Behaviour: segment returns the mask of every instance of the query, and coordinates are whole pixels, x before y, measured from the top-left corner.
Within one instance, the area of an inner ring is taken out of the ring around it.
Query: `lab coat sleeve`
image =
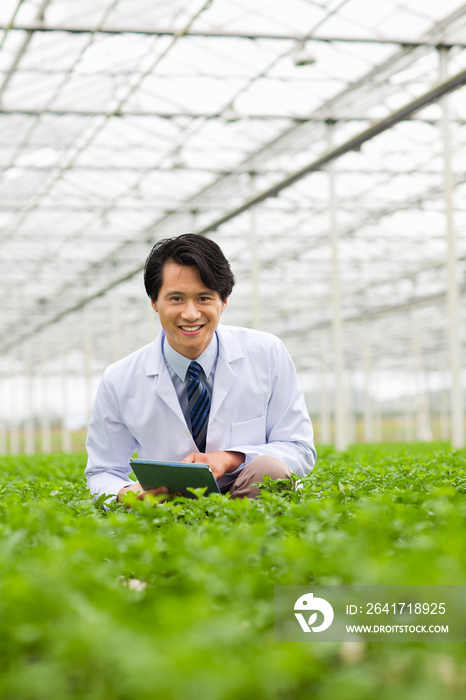
[[[284,461],[292,471],[299,476],[304,476],[311,471],[315,463],[317,456],[313,440],[313,428],[298,379],[295,367],[285,347],[280,341],[277,346],[277,356],[273,366],[271,382],[271,390],[267,408],[266,421],[266,444],[242,444],[236,445],[230,449],[242,452],[246,455],[245,465],[259,455],[268,455],[276,457]]]
[[[93,496],[98,497],[104,494],[114,497],[123,487],[133,483],[128,477],[131,470],[129,463],[130,456],[137,450],[137,442],[122,420],[117,396],[112,387],[106,371],[100,383],[95,400],[89,425],[86,445],[88,456],[88,460],[85,473],[89,490]]]

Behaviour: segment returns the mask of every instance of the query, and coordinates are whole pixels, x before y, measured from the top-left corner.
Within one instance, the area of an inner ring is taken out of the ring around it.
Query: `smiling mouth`
[[[196,332],[202,328],[204,326],[202,325],[199,325],[195,326],[180,326],[180,329],[185,332]]]

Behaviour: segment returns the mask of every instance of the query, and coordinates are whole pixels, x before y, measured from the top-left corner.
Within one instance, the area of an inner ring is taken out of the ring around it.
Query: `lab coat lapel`
[[[183,423],[186,427],[186,423],[173,382],[166,366],[162,351],[162,344],[164,336],[163,330],[152,344],[146,367],[146,373],[148,377],[153,377],[153,389],[157,395],[166,405]]]
[[[220,326],[216,329],[219,341],[219,353],[216,367],[211,408],[210,412],[209,423],[213,420],[219,411],[236,378],[235,363],[245,357],[233,334],[230,333],[227,328]]]

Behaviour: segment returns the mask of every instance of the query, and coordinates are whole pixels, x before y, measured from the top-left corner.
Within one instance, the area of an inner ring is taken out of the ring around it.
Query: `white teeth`
[[[181,327],[182,330],[190,332],[199,330],[202,327],[200,326],[190,326],[188,327]]]

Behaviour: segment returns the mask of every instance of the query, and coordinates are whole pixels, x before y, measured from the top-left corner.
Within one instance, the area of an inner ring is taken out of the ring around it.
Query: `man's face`
[[[167,341],[176,351],[192,360],[197,358],[209,344],[214,334],[227,301],[223,302],[218,292],[207,289],[201,279],[198,268],[194,266],[183,266],[169,260],[163,267],[163,281],[157,300],[151,302],[154,309],[159,314],[161,325],[165,332]]]

